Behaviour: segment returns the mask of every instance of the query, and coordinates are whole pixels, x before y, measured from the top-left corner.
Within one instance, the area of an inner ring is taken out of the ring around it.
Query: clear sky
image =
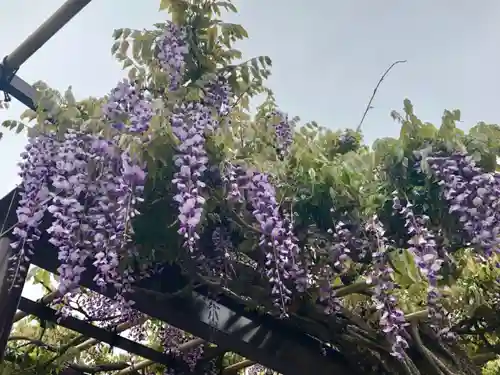
[[[287,0],[241,0],[236,3],[241,12],[232,21],[244,24],[251,38],[240,46],[246,56],[269,55],[274,61],[273,75],[269,83],[276,95],[282,109],[305,120],[314,120],[331,128],[356,127],[374,87],[383,71],[395,60],[406,59],[408,63],[396,67],[382,86],[364,126],[368,143],[379,137],[397,135],[398,127],[389,116],[390,110],[401,108],[404,97],[409,97],[415,105],[417,113],[426,121],[438,121],[444,108],[461,108],[465,127],[469,127],[478,121],[499,122],[500,84],[500,0],[420,0],[416,1],[390,0],[319,0],[311,1]],[[113,29],[121,27],[146,28],[166,17],[157,11],[158,1],[144,1],[93,0],[91,4],[26,63],[18,74],[28,82],[42,80],[61,91],[71,84],[78,97],[105,94],[122,76],[119,65],[110,56],[111,36]],[[0,0],[0,54],[8,54],[45,19],[62,4],[64,0]],[[6,134],[0,142],[0,197],[9,191],[18,181],[16,177],[18,156],[25,142],[25,136]],[[0,120],[17,119],[24,107],[15,102],[10,111],[0,111]]]

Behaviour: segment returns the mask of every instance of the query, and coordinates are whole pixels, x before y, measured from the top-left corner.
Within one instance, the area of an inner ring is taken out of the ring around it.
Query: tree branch
[[[408,60],[400,60],[393,62],[380,78],[377,84],[374,89],[371,97],[364,112],[360,122],[356,130],[356,131],[360,132],[363,123],[367,115],[367,114],[372,107],[372,103],[377,92],[379,87],[388,74],[392,69],[395,65],[408,62],[406,61]]]

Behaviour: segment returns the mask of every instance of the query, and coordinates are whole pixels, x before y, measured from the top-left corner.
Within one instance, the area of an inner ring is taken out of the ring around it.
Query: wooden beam
[[[0,363],[3,361],[6,347],[13,323],[16,312],[19,304],[27,273],[29,266],[29,262],[22,260],[25,270],[21,270],[14,281],[9,276],[9,267],[11,267],[11,241],[7,236],[0,238]]]
[[[73,317],[60,317],[55,310],[36,302],[30,300],[22,297],[19,306],[20,310],[32,315],[36,316],[43,320],[52,321],[63,327],[80,333],[87,336],[93,337],[100,341],[124,350],[128,352],[161,364],[178,369],[185,370],[183,364],[173,358],[173,357],[125,338],[119,335],[114,332],[103,329]]]

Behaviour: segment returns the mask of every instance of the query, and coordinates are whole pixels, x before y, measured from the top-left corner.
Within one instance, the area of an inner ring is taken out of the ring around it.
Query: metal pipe
[[[39,49],[48,41],[75,16],[86,6],[92,1],[90,0],[68,0],[51,16],[30,35],[9,55],[5,58],[4,65],[9,69],[16,70],[24,63]]]

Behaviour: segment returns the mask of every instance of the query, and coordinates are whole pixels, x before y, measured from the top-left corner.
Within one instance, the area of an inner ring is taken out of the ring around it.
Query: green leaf
[[[15,130],[16,134],[17,134],[21,133],[24,129],[25,127],[23,123],[19,122],[17,126],[16,131]]]
[[[130,45],[129,41],[125,40],[121,43],[120,50],[120,54],[121,54],[125,57],[128,51],[129,45]]]
[[[414,283],[420,283],[422,280],[420,276],[419,272],[416,266],[413,256],[410,251],[406,249],[402,249],[391,253],[390,258],[397,274],[398,274],[398,281],[401,285],[408,286]]]
[[[129,37],[132,31],[130,28],[126,28],[124,29],[123,29],[121,37],[123,38],[121,39],[125,39]]]
[[[113,35],[112,35],[115,40],[120,39],[123,33],[123,29],[121,28],[119,29],[115,29],[113,33]]]
[[[121,41],[117,41],[115,42],[114,42],[111,48],[111,52],[113,55],[117,52],[120,47],[121,43]]]
[[[67,104],[72,106],[76,105],[76,100],[72,92],[72,88],[70,85],[66,91],[65,90],[64,97],[65,99]]]
[[[133,61],[129,58],[126,58],[123,63],[123,69],[125,69],[133,65]]]
[[[244,83],[248,84],[250,82],[249,73],[249,69],[247,65],[243,65],[240,71],[241,77]]]

